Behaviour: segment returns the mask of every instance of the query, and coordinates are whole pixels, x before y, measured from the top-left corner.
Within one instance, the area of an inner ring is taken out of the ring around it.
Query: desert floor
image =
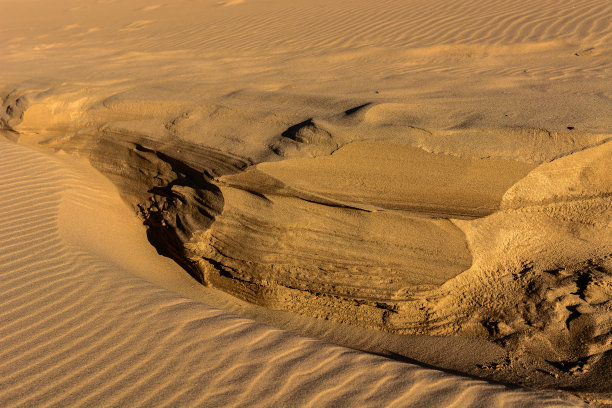
[[[612,404],[612,3],[601,0],[550,1],[292,0],[178,0],[157,3],[141,0],[0,0],[0,406],[575,406]]]

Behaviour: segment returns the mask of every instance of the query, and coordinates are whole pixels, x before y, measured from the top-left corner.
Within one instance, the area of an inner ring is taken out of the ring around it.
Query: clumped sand
[[[612,79],[612,5],[603,0],[553,1],[307,1],[303,0],[177,1],[155,4],[146,1],[0,0],[0,158],[0,404],[4,406],[452,406],[572,406],[612,402]]]

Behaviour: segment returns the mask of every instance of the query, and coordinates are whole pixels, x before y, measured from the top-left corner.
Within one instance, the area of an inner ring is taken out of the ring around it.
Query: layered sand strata
[[[0,87],[3,96],[0,122],[10,140],[83,157],[110,179],[148,228],[147,236],[159,252],[177,260],[196,280],[268,308],[290,311],[390,333],[467,336],[488,351],[486,361],[459,363],[403,348],[399,354],[381,345],[413,341],[389,335],[376,344],[313,325],[304,332],[400,359],[413,358],[447,368],[509,382],[607,394],[610,389],[610,178],[610,17],[612,5],[599,0],[583,0],[570,3],[518,1],[439,2],[387,0],[383,2],[237,1],[182,1],[153,5],[146,1],[58,2],[3,0]],[[239,306],[236,310],[287,327],[296,327],[296,320]],[[431,336],[424,341],[448,351]]]

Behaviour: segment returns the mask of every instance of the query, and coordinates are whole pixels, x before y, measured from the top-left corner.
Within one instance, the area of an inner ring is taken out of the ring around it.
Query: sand
[[[0,0],[0,152],[0,243],[0,372],[0,406],[571,406],[612,402],[612,168],[610,64],[612,60],[612,5],[600,0],[557,1],[330,1],[276,0],[147,2]]]

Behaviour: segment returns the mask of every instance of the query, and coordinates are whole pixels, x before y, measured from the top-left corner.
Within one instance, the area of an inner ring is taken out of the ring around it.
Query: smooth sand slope
[[[76,206],[56,222],[62,238],[82,249],[63,250],[71,259],[52,269],[66,279],[79,269],[81,251],[98,257],[112,272],[113,289],[90,281],[106,308],[117,311],[117,328],[132,325],[154,345],[176,340],[176,349],[206,355],[214,342],[216,353],[230,356],[234,347],[199,322],[191,339],[169,334],[192,311],[209,305],[266,323],[345,346],[501,382],[578,393],[584,400],[610,401],[612,386],[612,115],[612,3],[601,0],[552,1],[289,0],[199,1],[187,0],[153,3],[148,1],[0,0],[0,126],[8,140],[46,154],[78,158],[82,172],[90,165],[105,176],[89,182],[92,195],[111,191],[110,182],[146,229],[125,229],[131,222],[115,195],[109,205]],[[373,400],[354,400],[354,404],[384,405],[387,393],[348,382],[328,394],[319,380],[294,388],[272,386],[293,377],[254,374],[245,357],[226,364],[281,393],[269,401],[285,401],[279,395],[311,399],[370,392]],[[26,262],[44,263],[38,251],[61,255],[45,226],[9,221],[6,274]],[[80,362],[57,343],[44,343],[57,359],[43,363],[48,370]],[[189,311],[161,312],[164,296],[189,298]],[[371,371],[360,365],[373,356],[338,351],[357,374]],[[180,359],[196,377],[207,365],[163,352],[167,359]],[[13,305],[7,312],[33,322],[38,312]],[[160,350],[144,343],[128,347],[140,359]],[[141,291],[115,282],[134,280],[132,273],[152,283]],[[335,348],[305,339],[314,357]],[[41,271],[19,283],[45,288]],[[235,344],[253,344],[250,332],[237,331]],[[56,290],[36,299],[40,307],[51,307]],[[81,316],[79,307],[66,306],[65,321]],[[452,401],[458,394],[453,384],[438,394]],[[138,310],[167,317],[144,323]],[[484,387],[467,394],[478,403],[489,391]],[[211,393],[180,394],[213,403]],[[30,355],[20,347],[10,356],[15,362]],[[41,377],[22,362],[24,379]],[[313,362],[291,358],[297,372]],[[34,153],[6,144],[15,157]],[[82,192],[69,194],[79,203],[92,202]],[[253,346],[261,353],[276,354],[275,346]],[[152,377],[134,372],[133,382],[145,383]],[[32,204],[53,196],[36,192]],[[16,379],[5,394],[21,392]],[[265,398],[245,390],[238,398]],[[112,216],[126,219],[114,224],[104,221]],[[110,296],[116,290],[130,302]],[[74,302],[85,302],[75,288]],[[8,172],[27,184],[30,178]],[[18,194],[8,204],[20,207]],[[276,330],[274,336],[294,337]],[[417,381],[410,373],[402,381]]]
[[[120,199],[112,185],[91,169],[7,142],[0,142],[1,241],[0,266],[1,285],[0,400],[2,406],[391,406],[437,405],[518,406],[528,403],[544,406],[572,406],[572,401],[557,395],[515,390],[361,353],[261,325],[175,294],[138,277],[143,274],[170,273],[177,268],[163,258],[158,258],[145,240],[142,228]],[[105,241],[97,236],[108,234],[113,238]]]

